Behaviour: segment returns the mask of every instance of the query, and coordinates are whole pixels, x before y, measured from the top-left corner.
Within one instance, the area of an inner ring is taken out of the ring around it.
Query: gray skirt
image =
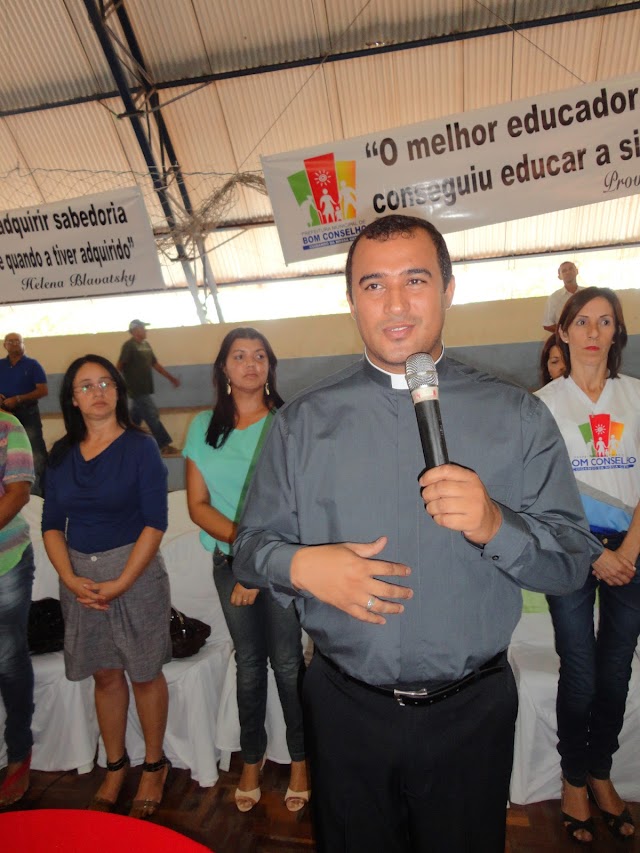
[[[132,587],[119,597],[111,601],[107,611],[94,610],[81,605],[64,584],[60,583],[60,599],[65,624],[64,653],[66,676],[70,681],[79,681],[103,669],[124,669],[133,682],[147,682],[159,675],[163,665],[172,658],[169,628],[170,618],[170,593],[168,577],[162,558],[158,553],[151,561]],[[126,545],[104,552],[85,554],[69,549],[70,558],[75,574],[99,582],[118,579],[134,545]]]

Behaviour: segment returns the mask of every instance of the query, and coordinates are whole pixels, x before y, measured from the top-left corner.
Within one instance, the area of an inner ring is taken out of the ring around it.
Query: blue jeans
[[[640,572],[637,571],[631,582],[623,586],[611,586],[598,581],[591,573],[582,589],[565,596],[547,596],[554,626],[556,650],[560,658],[560,673],[557,698],[558,744],[563,775],[571,785],[585,785],[587,774],[599,779],[609,779],[613,753],[619,748],[618,736],[622,727],[633,656],[640,631]],[[595,635],[593,619],[596,589],[599,589],[599,628]]]
[[[44,496],[44,477],[48,456],[43,436],[42,424],[38,404],[30,404],[17,407],[13,413],[23,426],[31,444],[35,476],[35,480],[31,488],[31,493],[35,495]]]
[[[9,763],[22,761],[27,755],[33,743],[31,724],[33,709],[34,681],[32,665],[27,643],[27,628],[34,574],[34,562],[32,545],[28,545],[16,566],[0,578],[0,693],[6,709],[5,736]]]
[[[171,437],[160,420],[158,409],[153,399],[152,395],[144,395],[130,399],[130,412],[132,421],[137,427],[144,421],[147,425],[161,450],[162,449],[172,443]]]
[[[299,688],[304,669],[300,624],[292,602],[286,609],[277,603],[269,591],[261,589],[253,605],[236,607],[230,603],[231,594],[236,582],[227,557],[217,550],[213,558],[213,573],[222,608],[236,652],[237,674],[237,697],[239,713],[241,750],[244,762],[252,764],[262,760],[267,746],[265,723],[267,696],[267,667],[270,660],[275,677],[286,726],[287,745],[292,761],[302,761],[305,757],[302,712]]]

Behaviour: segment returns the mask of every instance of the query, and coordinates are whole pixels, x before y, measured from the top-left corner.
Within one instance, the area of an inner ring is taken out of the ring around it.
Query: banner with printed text
[[[418,216],[431,220],[444,234],[640,193],[640,75],[634,75],[542,95],[466,113],[306,149],[261,158],[286,263],[344,252],[365,224],[378,217],[394,213]]]
[[[0,213],[0,303],[6,303],[137,292],[162,288],[163,280],[156,246],[141,190],[137,187],[126,187],[103,193]]]

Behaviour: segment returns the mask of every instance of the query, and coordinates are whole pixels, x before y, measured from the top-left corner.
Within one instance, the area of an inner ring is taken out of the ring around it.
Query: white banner
[[[286,263],[347,251],[352,240],[369,221],[392,212],[429,218],[444,234],[640,193],[640,74],[591,84],[331,144],[261,158]]]
[[[136,292],[162,288],[163,280],[156,245],[140,189],[136,186],[54,203],[0,213],[0,303],[6,303]]]

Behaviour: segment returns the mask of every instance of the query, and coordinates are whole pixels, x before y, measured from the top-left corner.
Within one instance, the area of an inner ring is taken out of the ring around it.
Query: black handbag
[[[189,617],[172,607],[171,609],[170,630],[173,658],[185,658],[196,654],[205,643],[211,632],[211,626],[193,617]]]
[[[59,600],[50,597],[31,602],[28,620],[27,636],[29,649],[31,654],[41,654],[63,650],[64,644],[64,623]]]

